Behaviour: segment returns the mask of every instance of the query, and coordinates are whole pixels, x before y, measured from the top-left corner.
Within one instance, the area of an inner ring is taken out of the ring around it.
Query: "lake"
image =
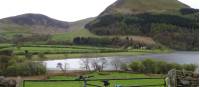
[[[158,54],[149,54],[133,56],[121,56],[105,57],[90,58],[87,60],[92,61],[97,60],[103,58],[105,58],[107,62],[106,67],[103,69],[108,70],[113,70],[115,69],[113,65],[112,66],[112,62],[117,60],[121,62],[119,63],[129,63],[133,61],[143,60],[149,58],[161,60],[168,62],[172,62],[182,64],[194,64],[198,65],[199,63],[199,52],[192,52],[183,51],[179,52],[168,53]],[[59,70],[59,68],[57,68],[57,63],[62,63],[63,67],[65,64],[67,68],[67,70],[84,70],[83,65],[83,60],[86,60],[82,58],[73,58],[71,59],[55,60],[44,61],[44,63],[46,66],[48,70]],[[91,67],[91,64],[90,65]]]

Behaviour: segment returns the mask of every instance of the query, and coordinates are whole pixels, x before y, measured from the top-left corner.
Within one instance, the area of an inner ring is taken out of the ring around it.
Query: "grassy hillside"
[[[76,37],[98,37],[98,36],[92,33],[88,30],[84,28],[85,24],[89,23],[91,21],[95,19],[93,18],[88,18],[86,19],[85,19],[78,21],[70,23],[70,26],[67,32],[59,34],[56,34],[52,36],[52,40],[59,41],[66,41],[73,42],[73,39]]]
[[[14,40],[16,36],[20,36],[20,38],[16,38],[19,40],[17,41],[26,42],[31,42],[31,39],[36,38],[40,39],[39,38],[48,36],[48,39],[42,41],[36,40],[32,40],[32,42],[36,42],[40,43],[44,43],[51,40],[56,41],[64,41],[71,42],[74,40],[72,39],[79,36],[82,37],[97,37],[97,35],[91,33],[86,29],[84,28],[85,24],[86,24],[94,19],[95,18],[89,18],[81,20],[74,22],[65,22],[53,19],[48,17],[44,15],[38,14],[23,14],[21,15],[15,16],[2,19],[0,19],[0,43],[8,43],[13,42],[13,38]],[[29,40],[29,41],[26,40],[30,39]]]
[[[72,42],[75,37],[98,37],[98,36],[90,32],[89,30],[85,29],[76,29],[78,30],[69,31],[65,33],[59,34],[57,34],[53,35],[52,40],[59,41],[67,41]]]
[[[31,34],[31,31],[29,27],[17,25],[15,24],[6,24],[0,23],[0,36],[2,36],[6,38],[10,38],[9,39],[13,37],[14,35],[19,34],[25,34],[23,35],[27,34]]]
[[[10,40],[16,35],[25,35],[25,37],[28,33],[30,35],[33,34],[46,34],[44,35],[55,34],[65,32],[68,28],[69,27],[69,23],[67,22],[57,20],[41,14],[32,14],[28,13],[30,14],[25,14],[9,17],[1,19],[0,20],[0,36],[5,36],[3,37]]]

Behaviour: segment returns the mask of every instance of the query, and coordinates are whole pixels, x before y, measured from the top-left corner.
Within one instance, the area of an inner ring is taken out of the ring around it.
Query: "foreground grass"
[[[163,77],[159,75],[149,76],[142,74],[136,74],[121,72],[106,72],[100,73],[95,72],[87,74],[84,76],[95,76],[90,79],[111,79],[128,78],[161,78]],[[75,81],[71,81],[67,82],[27,82],[25,83],[25,87],[83,87],[83,83],[82,81],[78,81],[74,82]],[[114,87],[116,85],[128,86],[139,85],[151,85],[164,84],[164,83],[163,79],[144,79],[142,80],[121,80],[109,81],[110,83],[110,87]],[[66,77],[62,76],[53,76],[55,77],[50,77],[49,81],[50,80],[73,80],[77,78],[76,76],[70,76]],[[99,81],[90,81],[87,83],[92,84],[98,85],[103,87],[103,83]],[[92,86],[87,86],[90,87]],[[158,86],[161,87],[163,86]]]

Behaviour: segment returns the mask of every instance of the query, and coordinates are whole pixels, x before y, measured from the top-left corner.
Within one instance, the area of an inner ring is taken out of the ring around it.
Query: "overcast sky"
[[[90,17],[94,17],[101,13],[105,8],[117,0],[0,0],[0,18],[4,18],[6,17],[13,16],[26,13],[36,13],[43,14],[56,19],[66,21],[75,21]],[[198,5],[199,3],[200,5],[200,0],[179,0],[194,8],[199,8]]]

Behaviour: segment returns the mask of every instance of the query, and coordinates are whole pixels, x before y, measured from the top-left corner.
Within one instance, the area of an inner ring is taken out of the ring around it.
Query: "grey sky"
[[[117,0],[0,0],[0,9],[1,13],[0,14],[0,18],[4,18],[6,17],[13,16],[26,13],[38,13],[43,14],[56,19],[66,21],[75,21],[90,17],[94,17],[101,13],[105,8]],[[199,8],[198,5],[200,0],[179,0],[194,8]]]

